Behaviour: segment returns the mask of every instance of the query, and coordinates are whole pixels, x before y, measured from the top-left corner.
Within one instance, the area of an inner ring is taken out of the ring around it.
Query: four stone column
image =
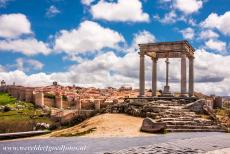
[[[192,57],[193,58],[189,58],[189,96],[192,97],[194,93],[194,58]]]
[[[140,66],[139,70],[140,68],[139,74],[140,72],[139,77],[139,88],[140,86],[139,93],[139,97],[143,97],[145,94],[145,63],[144,58],[145,54],[143,52],[139,52],[140,58]]]
[[[143,52],[139,52],[140,58],[139,84],[139,89],[140,87],[139,93],[139,97],[144,97],[145,93],[145,62],[144,57],[145,59],[145,55]],[[187,94],[187,90],[186,65],[186,54],[184,53],[182,53],[181,60],[181,94],[183,95]],[[193,65],[194,58],[192,57],[193,58],[189,58],[189,95],[190,97],[193,96],[194,90],[194,63]],[[152,96],[156,96],[157,88],[157,58],[152,58]],[[168,86],[168,60],[167,58],[166,63],[167,66],[166,71],[166,86]]]
[[[156,96],[157,88],[157,59],[156,58],[152,58],[152,96]]]

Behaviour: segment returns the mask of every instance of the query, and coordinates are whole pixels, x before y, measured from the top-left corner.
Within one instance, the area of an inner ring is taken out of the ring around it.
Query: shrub
[[[45,98],[54,99],[55,99],[55,95],[47,93],[47,94],[44,95]]]
[[[7,106],[4,106],[3,111],[3,112],[7,112],[11,110],[11,108]]]
[[[64,101],[67,101],[67,96],[63,95],[62,98]]]

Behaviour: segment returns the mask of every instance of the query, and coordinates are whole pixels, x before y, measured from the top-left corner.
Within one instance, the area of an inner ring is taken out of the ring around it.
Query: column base
[[[189,97],[188,93],[182,93],[181,92],[180,97]]]
[[[170,94],[171,93],[170,90],[170,86],[164,86],[163,94]]]
[[[197,98],[196,97],[195,95],[189,95],[189,97],[193,98]]]
[[[170,86],[164,86],[164,88],[163,92],[161,96],[164,97],[173,97],[173,95],[170,91]]]

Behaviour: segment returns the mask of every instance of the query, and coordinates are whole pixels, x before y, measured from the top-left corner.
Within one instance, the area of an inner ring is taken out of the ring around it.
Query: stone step
[[[166,109],[168,110],[163,110],[164,112],[169,113],[188,113],[189,115],[189,113],[193,114],[197,114],[196,113],[189,110],[180,110],[176,109],[178,110]]]
[[[192,112],[188,109],[173,109],[171,108],[166,111],[177,112]]]
[[[185,107],[179,104],[153,104],[157,106],[162,106],[174,108],[175,107],[180,107],[178,108]]]
[[[167,124],[165,125],[197,125],[197,123],[193,121],[162,121]]]
[[[192,121],[188,120],[190,121],[161,121],[167,124],[168,125],[203,125],[201,126],[206,125],[206,126],[209,125],[213,125],[213,121],[208,121],[200,122]]]
[[[195,125],[167,125],[167,129],[222,129],[218,126],[214,125],[215,126],[209,125],[205,126]]]
[[[173,118],[186,117],[191,117],[193,119],[202,117],[198,115],[181,115],[167,114],[160,114],[158,115],[162,117],[160,118]]]
[[[171,118],[172,117],[168,118],[161,118],[160,121],[192,121],[195,119],[192,117],[187,117],[181,116],[183,117]]]
[[[166,129],[167,132],[225,132],[225,130],[221,129]]]

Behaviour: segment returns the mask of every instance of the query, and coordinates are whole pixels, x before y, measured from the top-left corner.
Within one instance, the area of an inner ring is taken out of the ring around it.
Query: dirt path
[[[54,137],[61,136],[79,136],[81,135],[93,137],[130,137],[145,136],[154,135],[152,134],[151,134],[140,132],[140,128],[143,120],[143,118],[136,117],[130,116],[123,114],[103,114],[91,118],[75,126],[65,129],[51,133],[50,136],[56,136]]]

